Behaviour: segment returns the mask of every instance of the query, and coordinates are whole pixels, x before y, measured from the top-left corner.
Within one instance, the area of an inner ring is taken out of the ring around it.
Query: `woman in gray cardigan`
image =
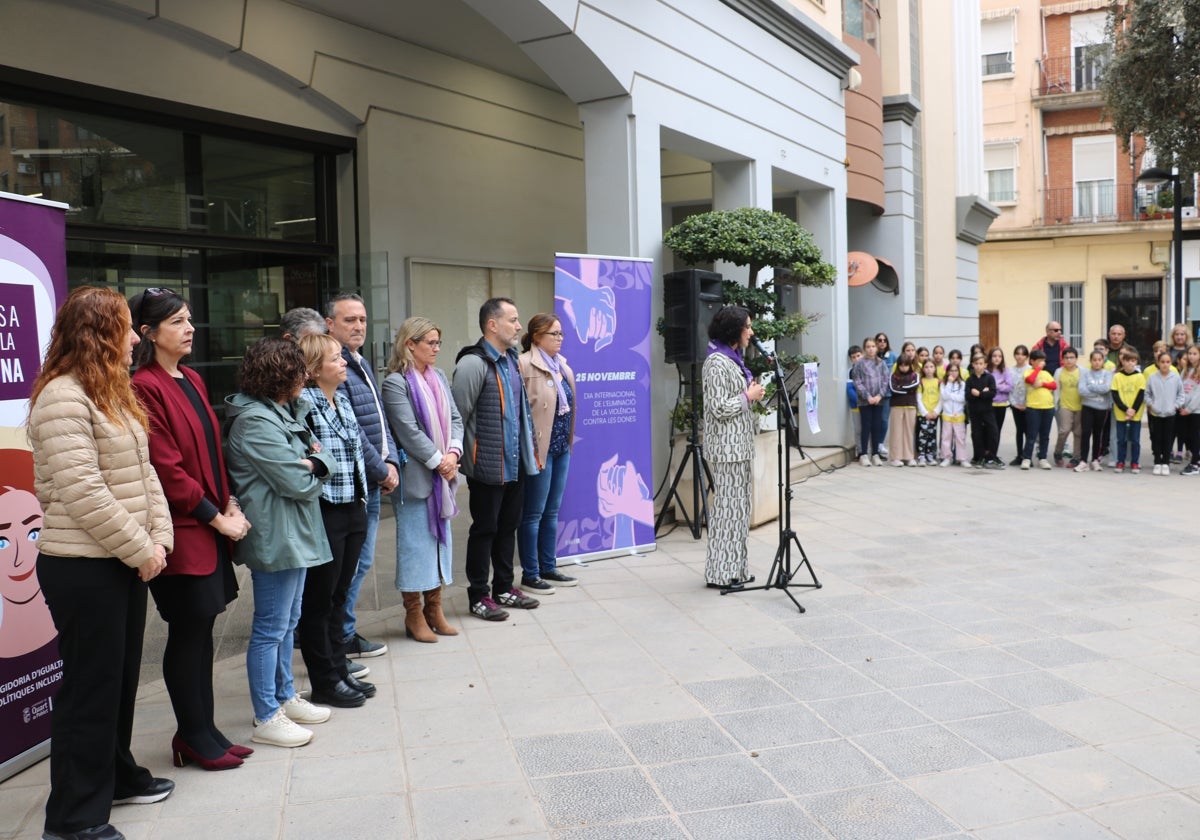
[[[748,311],[741,307],[730,305],[718,310],[709,327],[708,355],[702,369],[705,449],[713,474],[713,505],[708,524],[709,535],[705,572],[706,582],[710,588],[738,587],[754,579],[748,572],[747,542],[751,510],[750,495],[755,427],[751,405],[764,397],[764,390],[745,365],[742,355],[754,334]]]
[[[402,592],[406,613],[406,635],[420,642],[437,642],[437,635],[457,636],[457,630],[446,621],[441,606],[442,586],[452,583],[452,550],[450,520],[459,512],[454,498],[458,483],[458,467],[463,445],[463,424],[445,376],[434,367],[441,346],[440,329],[429,318],[411,317],[402,323],[397,333],[382,390],[384,407],[395,442],[408,455],[401,471],[401,491],[391,495],[395,516],[397,551],[396,588]]]

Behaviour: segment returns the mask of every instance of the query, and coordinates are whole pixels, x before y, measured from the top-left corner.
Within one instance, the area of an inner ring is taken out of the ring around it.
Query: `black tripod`
[[[803,614],[805,609],[790,592],[789,588],[821,588],[811,564],[796,534],[791,527],[791,504],[793,493],[790,484],[790,454],[792,445],[802,452],[799,442],[798,430],[787,389],[786,378],[776,356],[774,377],[777,387],[775,394],[778,422],[777,427],[779,515],[779,540],[773,563],[763,585],[754,587],[734,586],[722,589],[720,594],[781,588]],[[792,579],[802,568],[806,568],[813,583],[791,583]],[[801,559],[798,565],[793,569],[792,556],[793,543]]]
[[[708,522],[708,493],[713,484],[713,476],[704,455],[698,431],[697,414],[697,365],[694,361],[690,366],[690,376],[689,385],[691,397],[689,417],[689,432],[686,450],[655,523],[655,533],[659,530],[671,499],[675,499],[678,504],[678,510],[694,539],[700,539],[702,527]],[[690,517],[677,489],[690,459],[692,466],[692,509],[695,519]]]

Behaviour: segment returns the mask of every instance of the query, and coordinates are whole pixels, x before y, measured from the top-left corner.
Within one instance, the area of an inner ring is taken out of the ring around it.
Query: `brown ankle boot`
[[[425,605],[424,610],[424,616],[430,628],[438,635],[451,636],[458,635],[458,631],[449,624],[443,613],[441,604],[442,598],[442,590],[440,587],[424,592]]]
[[[419,642],[434,643],[438,641],[436,635],[431,631],[422,611],[421,600],[421,594],[416,592],[403,592],[403,602],[406,609],[406,616],[405,623],[407,636]]]

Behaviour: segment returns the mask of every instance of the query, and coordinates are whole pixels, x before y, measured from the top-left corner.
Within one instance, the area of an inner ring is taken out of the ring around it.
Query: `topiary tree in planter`
[[[768,340],[796,337],[803,334],[819,314],[786,311],[776,287],[783,283],[814,287],[831,285],[836,280],[836,269],[824,259],[810,232],[783,214],[759,208],[746,207],[728,211],[712,211],[691,216],[664,233],[664,243],[676,256],[690,266],[723,262],[749,267],[746,285],[725,277],[723,284],[725,302],[742,306],[750,312],[756,336]],[[780,361],[786,372],[807,361],[817,361],[816,356],[779,354]],[[755,356],[746,361],[756,375],[769,369],[767,360]],[[767,267],[776,269],[776,276],[758,285],[758,274]],[[683,415],[678,406],[673,416]]]

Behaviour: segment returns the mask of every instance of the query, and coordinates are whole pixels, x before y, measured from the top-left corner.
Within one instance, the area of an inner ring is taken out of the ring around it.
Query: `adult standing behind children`
[[[1046,324],[1045,335],[1034,344],[1033,349],[1042,351],[1045,355],[1045,369],[1052,377],[1062,363],[1062,353],[1066,351],[1069,343],[1062,337],[1063,329],[1060,322],[1051,321]]]
[[[343,643],[350,659],[379,656],[387,652],[386,644],[370,641],[357,632],[356,604],[365,578],[373,566],[382,494],[392,492],[399,483],[399,455],[394,449],[380,397],[380,392],[369,362],[359,352],[366,340],[367,314],[363,300],[358,294],[344,293],[334,297],[326,307],[326,325],[330,334],[343,345],[342,354],[347,363],[347,380],[339,387],[349,399],[359,427],[368,484],[367,501],[367,532],[346,597]],[[365,669],[351,669],[356,675],[365,676]]]
[[[466,550],[466,569],[470,613],[487,621],[504,621],[509,617],[504,607],[534,609],[540,603],[514,586],[513,562],[517,530],[521,519],[525,477],[539,472],[526,393],[520,376],[518,348],[522,322],[513,300],[499,297],[487,300],[479,309],[480,340],[458,352],[451,389],[463,423],[464,454],[460,469],[467,477],[471,521]],[[489,594],[489,563],[492,580]]]
[[[861,466],[881,466],[883,462],[880,455],[883,433],[883,421],[884,401],[889,391],[890,370],[885,361],[877,356],[877,345],[874,339],[868,338],[863,341],[863,357],[856,361],[851,370],[851,379],[854,384],[861,421],[861,433],[859,441],[859,458]]]

